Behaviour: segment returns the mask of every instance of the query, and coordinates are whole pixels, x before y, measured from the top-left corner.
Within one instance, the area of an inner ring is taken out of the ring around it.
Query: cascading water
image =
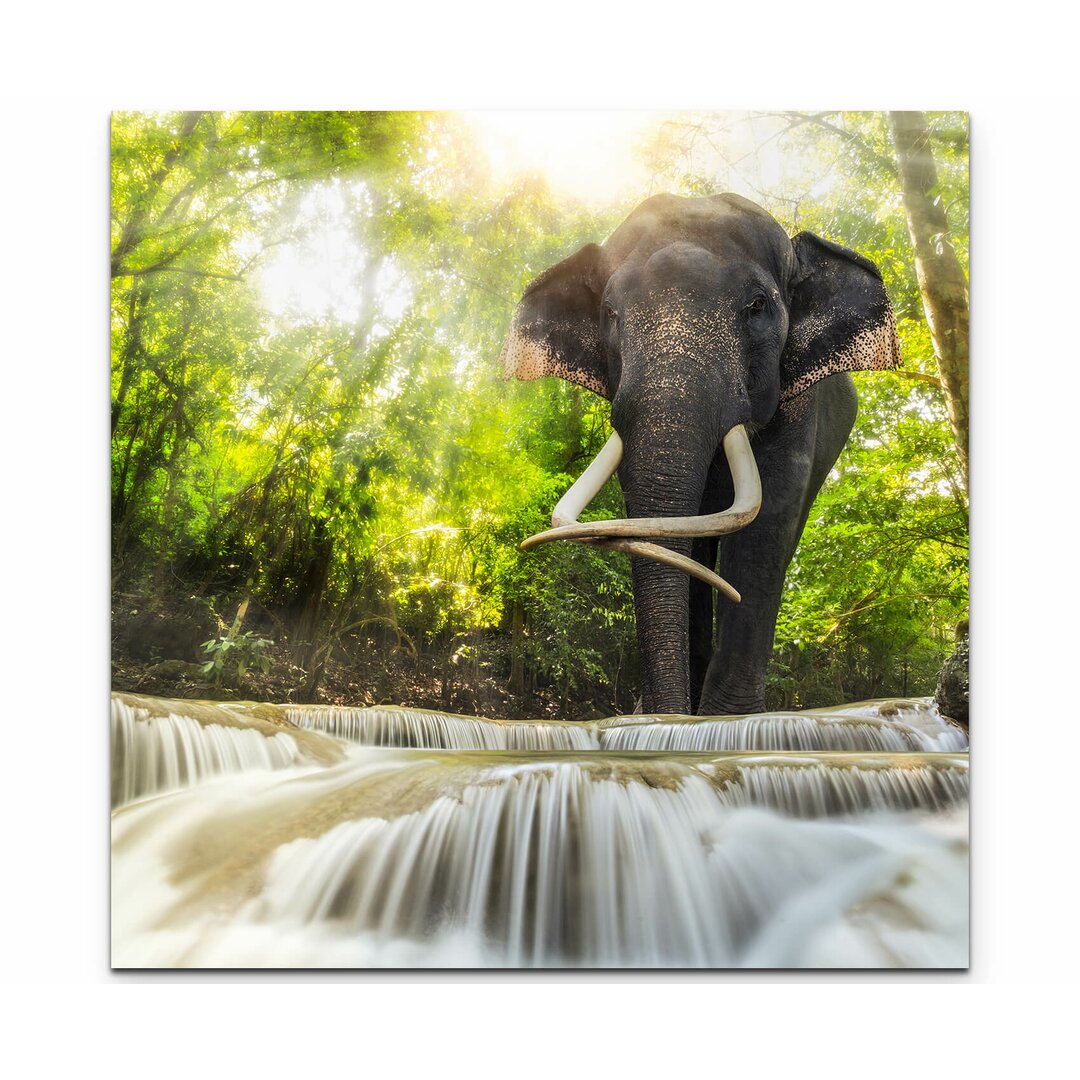
[[[854,715],[836,712],[774,714],[716,718],[658,718],[620,717],[598,722],[600,745],[613,750],[692,750],[719,749],[742,750],[935,751],[967,750],[967,735],[928,708],[923,712],[912,709],[907,719],[885,719],[868,710]]]
[[[300,727],[329,733],[365,746],[378,746],[482,750],[553,750],[598,748],[597,740],[587,725],[533,721],[499,721],[419,710],[385,707],[358,709],[324,706],[285,707],[285,714],[289,721]]]
[[[114,699],[113,958],[115,966],[456,966],[959,967],[967,964],[966,738],[922,702],[885,703],[814,713],[718,719],[620,717],[585,725],[492,721],[399,709],[357,710],[164,702],[117,695]],[[650,748],[622,750],[620,738]]]
[[[917,700],[874,703],[838,709],[715,718],[626,716],[585,723],[538,721],[500,721],[395,707],[349,708],[326,706],[285,706],[284,717],[298,727],[323,732],[367,746],[492,750],[711,750],[808,750],[937,751],[966,750],[967,738],[963,730],[945,721],[929,701]]]
[[[332,761],[340,757],[340,750],[328,741],[321,746],[311,737],[266,720],[267,708],[170,701],[118,694],[112,696],[112,806],[117,807],[139,798],[191,786],[213,775],[265,769],[274,770],[308,761]],[[305,743],[303,751],[297,741]]]

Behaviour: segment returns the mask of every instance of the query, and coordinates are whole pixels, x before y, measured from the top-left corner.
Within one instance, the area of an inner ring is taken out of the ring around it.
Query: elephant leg
[[[738,605],[721,598],[717,624],[717,648],[708,667],[698,709],[699,715],[761,712],[765,707],[765,679],[786,572],[803,530],[814,498],[843,448],[854,422],[857,404],[853,383],[847,374],[830,377],[781,408],[774,420],[752,441],[762,483],[763,503],[755,522],[738,533],[722,538],[719,573],[740,591],[743,601]]]

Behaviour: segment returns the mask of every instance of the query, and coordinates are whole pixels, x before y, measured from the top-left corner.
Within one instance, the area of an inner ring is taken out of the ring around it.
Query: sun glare
[[[464,112],[463,117],[473,128],[496,178],[507,180],[524,175],[542,174],[556,191],[593,203],[613,201],[630,186],[639,186],[648,181],[648,172],[636,149],[639,139],[659,122],[661,113],[634,111],[512,111],[493,110]]]
[[[357,291],[349,287],[355,282],[365,263],[365,253],[348,224],[345,194],[336,186],[323,185],[310,191],[300,203],[296,224],[304,231],[300,240],[282,246],[262,267],[259,278],[264,306],[274,316],[331,317],[350,322],[359,315]]]
[[[496,183],[509,183],[526,176],[542,176],[558,195],[603,208],[648,192],[652,178],[645,148],[663,136],[683,144],[686,168],[724,176],[727,188],[757,199],[762,190],[782,189],[786,177],[783,156],[777,144],[777,120],[733,115],[591,110],[533,111],[486,110],[458,114],[471,131]],[[266,249],[257,277],[264,308],[283,324],[329,320],[353,325],[367,316],[360,282],[370,255],[365,249],[363,223],[374,212],[371,192],[363,182],[335,179],[310,188],[295,207],[290,240]],[[414,299],[408,278],[390,258],[384,256],[377,276],[372,334],[377,338],[390,333]],[[255,261],[270,238],[249,234],[238,241],[237,250],[243,259]],[[828,186],[833,178],[826,174],[818,184]]]
[[[363,184],[345,185],[333,183],[314,187],[302,198],[293,224],[298,229],[298,238],[276,249],[257,274],[264,308],[278,319],[296,322],[325,319],[354,324],[369,313],[363,310],[364,299],[360,279],[370,257],[356,231],[356,219],[366,213]],[[384,258],[375,279],[376,312],[373,333],[376,337],[384,335],[399,321],[413,298],[407,278],[391,258]]]

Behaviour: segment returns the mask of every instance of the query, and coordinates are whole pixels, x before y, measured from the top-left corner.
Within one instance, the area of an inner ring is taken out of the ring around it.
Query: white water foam
[[[114,808],[141,798],[194,785],[212,776],[256,770],[275,770],[300,763],[303,758],[294,736],[284,731],[270,736],[232,723],[204,724],[181,712],[153,715],[114,696],[112,703],[112,743],[113,747],[112,800]]]
[[[966,756],[865,754],[670,756],[591,754],[420,753],[354,748],[342,764],[222,776],[189,790],[132,805],[114,814],[113,957],[117,966],[600,966],[843,966],[963,967],[966,963]]]
[[[777,750],[956,751],[968,749],[966,732],[943,719],[934,705],[926,699],[910,699],[894,702],[867,702],[838,708],[729,717],[616,717],[597,722],[601,747],[614,750]]]
[[[596,749],[599,745],[590,725],[539,721],[499,721],[440,713],[435,711],[389,707],[354,708],[327,706],[287,706],[284,711],[288,719],[299,727],[324,732],[366,746],[476,750],[559,750]]]
[[[751,750],[953,751],[968,749],[965,731],[943,719],[927,698],[863,703],[831,709],[726,717],[625,716],[578,723],[531,720],[502,721],[387,706],[356,708],[329,706],[286,706],[283,711],[290,722],[305,729],[323,732],[366,746],[474,750],[583,750],[588,749],[668,751]]]

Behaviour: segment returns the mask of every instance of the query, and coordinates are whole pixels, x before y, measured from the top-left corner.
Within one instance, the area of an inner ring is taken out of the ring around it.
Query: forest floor
[[[378,640],[353,641],[330,656],[312,694],[307,672],[295,662],[295,649],[285,642],[273,641],[261,651],[268,663],[266,672],[249,667],[242,677],[231,664],[217,677],[202,670],[207,657],[200,642],[214,635],[204,627],[193,626],[189,614],[178,608],[147,612],[132,608],[129,597],[117,597],[112,616],[112,689],[161,697],[338,705],[360,707],[387,704],[502,719],[542,718],[572,720],[595,719],[621,712],[612,701],[561,693],[558,688],[538,686],[519,694],[511,693],[507,677],[492,669],[496,664],[466,663],[458,667],[424,651],[414,655]],[[271,633],[254,624],[255,632]],[[495,642],[492,652],[503,652]]]

